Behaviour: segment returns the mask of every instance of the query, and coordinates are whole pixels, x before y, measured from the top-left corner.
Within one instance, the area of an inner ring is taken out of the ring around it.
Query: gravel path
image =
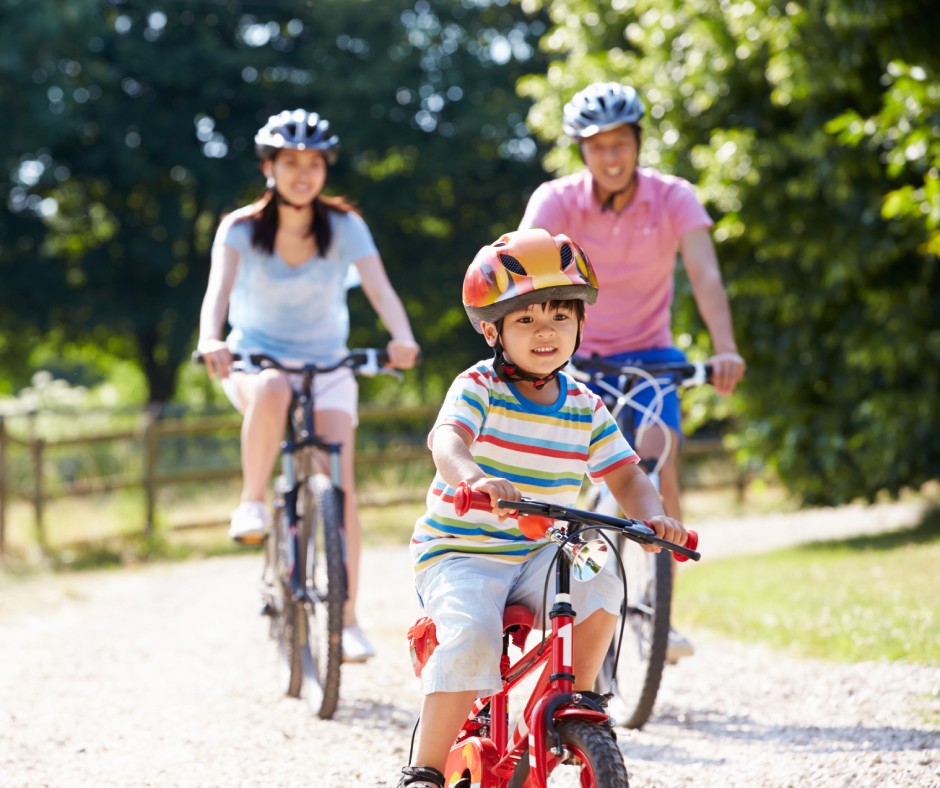
[[[364,577],[382,580],[366,587],[363,618],[380,651],[371,664],[344,667],[341,708],[332,722],[312,718],[303,702],[277,696],[274,652],[263,620],[256,615],[259,554],[116,571],[3,581],[0,600],[0,786],[391,786],[405,761],[419,697],[403,634],[417,612],[406,554],[398,547],[367,551]],[[619,732],[633,786],[827,786],[940,786],[940,670],[900,663],[837,664],[801,659],[691,631],[698,653],[667,670],[654,718],[642,731]],[[789,541],[882,530],[914,522],[917,508],[893,506],[699,525],[706,558],[771,545],[784,533]]]

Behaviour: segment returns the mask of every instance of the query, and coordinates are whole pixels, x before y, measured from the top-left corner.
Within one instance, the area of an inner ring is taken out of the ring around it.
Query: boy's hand
[[[472,490],[484,492],[489,495],[493,507],[492,512],[502,521],[518,512],[514,509],[505,509],[497,507],[497,501],[501,499],[509,501],[517,501],[522,499],[521,494],[513,484],[505,479],[486,477],[469,483]]]
[[[673,518],[663,515],[658,515],[643,521],[655,532],[656,536],[679,545],[684,546],[689,535],[681,522]],[[643,549],[648,552],[660,552],[661,548],[656,545],[642,545]]]

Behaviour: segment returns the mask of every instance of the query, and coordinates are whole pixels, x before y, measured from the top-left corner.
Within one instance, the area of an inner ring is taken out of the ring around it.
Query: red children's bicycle
[[[509,657],[510,642],[524,652],[526,638],[535,624],[532,610],[516,604],[505,609],[501,669],[503,687],[499,692],[477,700],[451,750],[445,769],[446,788],[545,788],[549,786],[620,788],[628,785],[627,770],[605,707],[607,696],[573,689],[573,635],[575,612],[570,603],[570,581],[587,582],[603,570],[610,554],[618,557],[604,531],[647,545],[657,545],[672,552],[681,560],[699,560],[697,533],[690,531],[686,548],[659,538],[642,521],[619,518],[543,502],[525,500],[499,503],[517,511],[520,530],[531,539],[548,538],[557,548],[554,597],[548,629],[542,622],[542,641],[513,661]],[[436,644],[432,621],[421,619],[409,631],[414,667],[418,675]],[[490,497],[463,484],[457,489],[453,503],[458,516],[472,508],[491,510]],[[537,676],[519,720],[510,724],[508,701],[510,692]],[[590,530],[601,536],[586,542],[583,537]]]

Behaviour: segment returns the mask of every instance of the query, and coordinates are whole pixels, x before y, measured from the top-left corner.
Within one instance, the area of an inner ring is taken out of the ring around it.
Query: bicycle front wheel
[[[302,600],[298,600],[292,590],[291,569],[293,562],[293,546],[284,506],[278,506],[275,510],[274,524],[266,540],[266,564],[272,568],[270,580],[265,597],[265,610],[271,618],[271,634],[277,644],[279,660],[278,667],[279,687],[289,697],[300,697],[305,672],[309,669],[310,657],[308,642],[309,625],[306,608]]]
[[[560,757],[550,751],[546,751],[548,777],[547,784],[551,788],[628,788],[628,776],[622,755],[611,730],[602,725],[581,720],[570,720],[558,723],[556,727],[563,749]],[[509,788],[522,788],[531,772],[527,750],[518,763],[509,783]]]
[[[308,595],[311,601],[310,670],[306,678],[304,694],[313,712],[323,719],[331,719],[338,705],[342,656],[343,609],[347,596],[347,585],[343,521],[343,494],[326,475],[318,474],[310,478],[303,492],[302,502],[306,532],[305,560]]]
[[[661,682],[668,646],[672,593],[672,560],[669,552],[650,553],[643,550],[634,542],[627,540],[621,551],[627,580],[626,619],[616,679],[616,692],[609,705],[609,711],[616,724],[633,729],[641,728],[651,716]],[[601,672],[602,692],[608,692],[612,676],[616,640],[611,647]]]

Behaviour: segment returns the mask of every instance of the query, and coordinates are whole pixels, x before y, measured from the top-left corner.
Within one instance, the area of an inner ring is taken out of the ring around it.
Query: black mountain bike
[[[626,576],[625,622],[608,653],[598,679],[598,691],[612,693],[610,712],[618,724],[633,729],[642,728],[652,714],[666,662],[669,637],[673,586],[672,558],[668,552],[651,553],[643,551],[634,542],[621,540],[619,547]],[[704,384],[710,380],[711,368],[701,363],[614,364],[601,359],[577,357],[572,360],[572,374],[580,380],[592,383],[599,389],[626,437],[636,447],[635,437],[650,425],[659,424],[664,396],[677,388]],[[604,484],[592,488],[587,504],[588,509],[609,516],[623,516],[616,502]],[[671,433],[666,429],[666,440],[658,458],[641,462],[658,491],[659,472],[671,449]],[[652,390],[653,399],[647,407],[635,399],[642,389]],[[639,426],[634,430],[634,413],[640,413]],[[604,379],[616,378],[616,386]]]
[[[357,349],[333,365],[287,364],[264,354],[234,355],[233,370],[247,372],[271,368],[296,376],[281,448],[281,474],[275,479],[272,524],[264,539],[264,562],[261,581],[262,613],[270,618],[270,634],[277,644],[279,659],[279,684],[288,697],[304,697],[313,712],[325,720],[332,717],[338,705],[342,656],[343,607],[347,599],[347,580],[343,490],[341,484],[341,444],[324,441],[315,433],[313,383],[315,376],[346,367],[359,375],[390,374],[401,378],[401,371],[386,366],[389,357],[383,349]]]

